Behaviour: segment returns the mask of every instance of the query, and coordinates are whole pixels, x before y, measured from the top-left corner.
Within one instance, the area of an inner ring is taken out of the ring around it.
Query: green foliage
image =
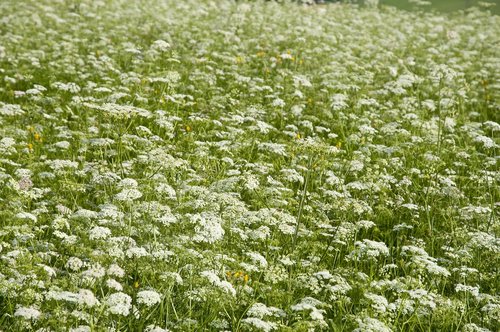
[[[448,14],[425,10],[405,11],[367,1],[366,5],[333,4],[315,6],[259,1],[77,1],[0,1],[0,310],[0,331],[495,331],[500,322],[499,274],[500,240],[498,171],[500,68],[496,46],[500,32],[500,20],[482,7]]]

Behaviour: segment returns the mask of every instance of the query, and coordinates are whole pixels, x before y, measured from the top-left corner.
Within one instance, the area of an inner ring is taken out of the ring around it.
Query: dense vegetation
[[[400,11],[392,7],[339,5],[308,6],[271,2],[128,0],[93,1],[9,0],[0,2],[0,306],[0,331],[401,331],[497,331],[500,324],[500,239],[498,170],[500,73],[499,47],[500,19],[481,8],[450,14]]]

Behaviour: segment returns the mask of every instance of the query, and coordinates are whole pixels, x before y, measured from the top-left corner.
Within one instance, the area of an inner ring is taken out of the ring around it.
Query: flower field
[[[8,0],[0,1],[0,331],[145,331],[152,332],[171,331],[437,331],[496,332],[500,325],[500,180],[498,151],[500,146],[500,18],[481,6],[454,13],[406,12],[388,6],[334,4],[305,6],[294,3],[192,0],[180,1]]]

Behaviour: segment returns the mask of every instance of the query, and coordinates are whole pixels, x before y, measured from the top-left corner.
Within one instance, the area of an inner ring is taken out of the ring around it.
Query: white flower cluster
[[[108,311],[113,314],[125,316],[129,316],[132,306],[132,298],[128,295],[122,292],[118,292],[112,294],[107,298],[105,303],[108,307]]]
[[[197,242],[205,242],[211,244],[216,242],[222,239],[225,233],[224,229],[222,227],[222,219],[214,214],[206,213],[198,214],[192,216],[192,222],[196,223],[195,230],[195,234],[193,240]]]
[[[213,285],[217,287],[226,293],[227,293],[233,296],[236,296],[236,291],[231,283],[227,282],[229,281],[221,280],[214,272],[208,271],[204,271],[199,274],[205,278]]]
[[[141,291],[137,293],[137,302],[138,304],[142,304],[148,307],[150,307],[157,304],[161,302],[161,295],[155,291],[149,290],[144,290],[146,291]]]
[[[364,241],[355,241],[355,249],[350,253],[348,257],[349,259],[358,261],[364,259],[376,259],[380,257],[384,257],[389,255],[389,250],[384,242],[380,242],[374,241],[367,239],[362,240]]]

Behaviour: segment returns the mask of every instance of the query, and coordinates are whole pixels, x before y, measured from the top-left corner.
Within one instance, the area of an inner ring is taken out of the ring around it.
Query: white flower
[[[47,274],[50,278],[54,277],[58,276],[57,275],[56,271],[52,268],[48,266],[41,264],[37,264],[38,266],[42,266],[42,267]]]
[[[280,98],[276,98],[274,101],[273,99],[272,106],[276,107],[280,107],[281,108],[285,106],[285,102],[281,99]]]
[[[84,325],[79,325],[78,327],[74,328],[70,328],[69,332],[91,332],[91,330],[90,326]]]
[[[56,143],[55,142],[54,146],[61,149],[65,150],[69,148],[70,147],[70,143],[67,141],[61,141]]]
[[[132,304],[132,298],[128,295],[122,292],[118,292],[110,295],[106,300],[106,304],[110,313],[124,316],[128,316],[132,307],[131,302]]]
[[[316,309],[317,305],[318,306],[324,305],[324,303],[314,298],[310,297],[305,297],[297,304],[296,304],[290,307],[294,311],[299,311]]]
[[[352,331],[354,332],[391,332],[393,331],[382,322],[374,318],[366,317],[362,319],[357,319],[358,324],[358,328]]]
[[[277,143],[272,143],[262,142],[264,143],[259,143],[258,146],[259,150],[267,151],[270,152],[274,153],[278,155],[286,156],[287,155],[286,150],[286,145]]]
[[[439,266],[436,262],[437,260],[433,257],[429,256],[427,252],[423,249],[415,246],[403,246],[401,254],[404,256],[410,256],[411,260],[411,263],[417,267],[416,271],[425,271],[433,275],[440,275],[445,277],[450,276],[450,272],[446,268]]]
[[[364,294],[365,297],[371,301],[371,306],[375,312],[384,313],[387,311],[389,303],[388,303],[387,299],[383,296],[382,296],[368,292]]]
[[[150,49],[161,52],[165,52],[171,48],[171,45],[167,42],[163,40],[158,40],[154,41]]]
[[[125,272],[119,265],[115,264],[111,264],[107,270],[107,274],[110,276],[121,278],[125,275]]]
[[[14,314],[14,316],[24,318],[22,319],[31,320],[36,320],[41,316],[41,312],[33,307],[20,307],[18,308],[17,308]]]
[[[262,268],[266,268],[268,265],[268,263],[264,256],[256,252],[250,252],[246,254],[251,258],[251,259],[253,262],[258,264]]]
[[[248,309],[247,314],[248,316],[262,319],[266,316],[284,317],[286,314],[284,311],[278,308],[274,307],[269,307],[262,303],[255,303]]]
[[[294,182],[302,184],[304,183],[304,177],[298,173],[295,169],[282,169],[281,171],[283,174],[286,181],[290,182]]]
[[[104,239],[110,236],[111,235],[111,231],[110,229],[105,227],[95,226],[89,232],[89,239],[92,240]]]
[[[273,322],[271,322],[263,321],[262,319],[254,317],[250,317],[242,320],[242,322],[251,326],[255,328],[260,331],[268,332],[277,329],[277,324]]]
[[[128,258],[138,258],[145,257],[149,256],[149,254],[145,248],[141,247],[133,247],[128,249],[127,249],[126,253],[125,253]]]
[[[248,175],[245,180],[245,187],[249,190],[254,190],[258,188],[260,184],[258,178],[254,175]]]
[[[463,332],[491,332],[491,330],[479,326],[473,323],[468,323],[463,326]]]
[[[115,199],[119,201],[132,201],[138,199],[142,197],[142,193],[139,190],[135,189],[123,189],[121,192],[115,195]]]
[[[48,160],[46,163],[49,167],[55,171],[60,171],[64,169],[77,169],[79,165],[78,162],[67,160]]]
[[[159,183],[156,188],[156,191],[159,193],[167,196],[167,198],[174,199],[176,199],[176,191],[169,185],[165,183]]]
[[[114,290],[119,292],[123,290],[123,286],[117,281],[114,279],[108,279],[106,282],[107,287]]]
[[[24,219],[24,220],[28,219],[34,222],[37,222],[37,218],[34,214],[26,212],[21,212],[17,214],[16,215],[15,217],[19,219]]]
[[[496,148],[497,146],[497,145],[494,140],[486,136],[481,135],[477,135],[474,139],[475,142],[480,143],[482,144],[484,148],[489,149]]]
[[[12,116],[21,115],[25,114],[25,111],[23,111],[20,105],[14,104],[7,104],[0,102],[0,114],[6,116]],[[0,48],[0,56],[2,53],[1,51],[2,47],[0,47]]]
[[[348,256],[349,259],[359,260],[363,258],[374,259],[378,258],[380,256],[389,256],[389,250],[385,243],[365,239],[362,241],[356,241],[355,244],[356,247]]]
[[[55,82],[51,84],[52,87],[61,91],[69,92],[72,93],[76,93],[80,92],[81,89],[80,88],[76,83],[71,82],[67,83],[59,82]]]
[[[150,307],[161,302],[161,295],[155,291],[147,290],[143,291],[140,291],[137,295],[137,303],[147,305],[145,306]]]
[[[317,278],[317,279],[324,280],[328,280],[333,278],[333,276],[329,271],[325,270],[324,271],[320,271],[313,274],[313,276]]]
[[[209,271],[204,271],[200,274],[204,277],[208,279],[211,284],[217,287],[218,287],[225,292],[230,294],[234,296],[236,295],[236,291],[232,285],[232,284],[226,281],[221,281],[219,277],[213,272]]]
[[[118,188],[119,187],[123,189],[125,188],[130,189],[137,188],[138,184],[138,183],[135,179],[129,178],[124,178],[126,179],[122,179],[118,184]]]
[[[78,294],[73,292],[65,291],[49,290],[45,295],[45,299],[48,301],[52,300],[59,301],[65,301],[71,303],[77,303],[79,300],[79,296]]]
[[[196,233],[193,238],[194,242],[198,242],[215,243],[223,238],[225,232],[222,226],[222,222],[221,218],[213,214],[209,213],[204,213],[200,214],[192,215],[192,221],[196,222],[195,231]]]
[[[100,304],[99,300],[96,298],[92,291],[85,289],[80,289],[78,295],[79,296],[78,301],[79,304],[84,305],[88,307],[93,307]]]
[[[348,107],[348,106],[347,102],[349,98],[348,95],[344,94],[336,94],[332,96],[331,101],[331,108],[335,111],[339,111],[344,109]]]
[[[91,266],[88,270],[82,272],[82,276],[85,280],[89,281],[93,281],[93,280],[102,278],[105,274],[105,270],[100,264],[96,263]]]
[[[478,297],[480,293],[479,291],[479,287],[475,286],[477,287],[461,284],[457,284],[455,287],[455,291],[458,292],[462,292],[469,293],[473,296],[477,298]]]

